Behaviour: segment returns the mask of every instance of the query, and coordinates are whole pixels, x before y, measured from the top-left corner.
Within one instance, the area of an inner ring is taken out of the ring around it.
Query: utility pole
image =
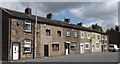
[[[36,4],[36,14],[35,27],[35,40],[34,53],[34,59],[36,59],[36,51],[37,39],[37,2]]]

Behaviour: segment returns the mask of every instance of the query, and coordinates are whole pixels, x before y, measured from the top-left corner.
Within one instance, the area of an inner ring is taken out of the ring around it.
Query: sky
[[[114,25],[118,25],[118,0],[111,0],[113,1],[103,2],[93,2],[95,1],[89,2],[36,2],[38,3],[34,2],[0,2],[0,7],[2,7],[14,10],[21,12],[24,12],[25,8],[29,7],[32,8],[32,14],[35,15],[36,15],[36,3],[37,5],[37,14],[38,16],[47,17],[45,16],[49,13],[52,13],[53,15],[53,19],[64,21],[64,18],[70,18],[70,22],[73,24],[78,24],[76,23],[82,22],[83,24],[83,26],[87,27],[91,26],[91,25],[96,23],[101,26],[102,26],[104,31],[107,31],[105,30],[112,27],[113,28],[116,26]]]

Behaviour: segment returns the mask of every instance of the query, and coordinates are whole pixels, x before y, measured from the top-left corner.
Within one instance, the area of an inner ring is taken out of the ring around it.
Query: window
[[[50,36],[50,30],[48,29],[46,29],[46,35],[49,36]]]
[[[24,52],[31,52],[31,40],[24,40]]]
[[[59,44],[52,44],[52,50],[54,51],[59,50]]]
[[[31,21],[26,20],[25,23],[25,27],[24,25],[25,32],[31,32]]]
[[[107,40],[107,36],[105,36],[105,40]]]
[[[104,49],[107,49],[107,44],[105,43],[104,45]]]
[[[69,37],[70,35],[70,31],[66,31],[66,36]]]
[[[84,38],[84,34],[85,33],[81,32],[81,38]]]
[[[90,49],[90,44],[89,43],[85,43],[85,49]]]
[[[74,37],[78,37],[78,32],[74,32]]]
[[[60,36],[61,36],[61,31],[57,31],[57,35]]]
[[[102,40],[104,40],[104,36],[102,34]]]
[[[95,35],[93,33],[92,38],[95,38]]]
[[[96,49],[99,49],[99,42],[96,42]]]
[[[87,36],[88,39],[90,39],[90,33],[88,33]]]
[[[101,36],[97,35],[97,39],[100,39],[100,37]]]
[[[76,50],[76,44],[77,43],[73,42],[69,45],[71,45],[71,50]]]

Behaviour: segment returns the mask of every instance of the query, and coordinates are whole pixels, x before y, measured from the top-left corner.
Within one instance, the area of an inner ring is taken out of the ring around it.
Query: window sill
[[[84,48],[87,49],[91,49],[89,48]]]
[[[32,32],[30,31],[26,31],[26,30],[23,32],[30,33]]]
[[[32,52],[25,52],[22,54],[32,54]]]

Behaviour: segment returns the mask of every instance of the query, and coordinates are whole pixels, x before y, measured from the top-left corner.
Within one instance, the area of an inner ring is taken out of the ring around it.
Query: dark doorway
[[[101,44],[102,52],[104,52],[104,46],[102,45]]]
[[[44,45],[44,56],[47,57],[50,55],[47,53],[49,53],[48,46],[49,45]]]

